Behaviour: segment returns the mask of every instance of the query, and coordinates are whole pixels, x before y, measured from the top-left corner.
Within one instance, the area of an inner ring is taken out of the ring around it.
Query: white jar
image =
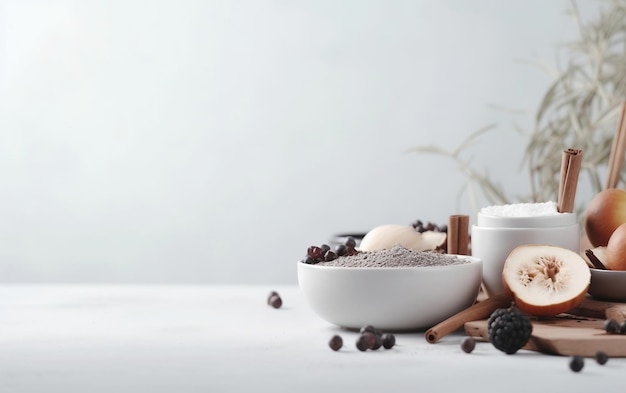
[[[557,246],[580,253],[580,230],[575,213],[559,213],[530,216],[503,216],[486,214],[481,210],[477,216],[477,223],[471,227],[471,255],[483,260],[483,284],[489,297],[504,292],[502,274],[504,263],[509,254],[515,247],[526,244],[540,244]]]

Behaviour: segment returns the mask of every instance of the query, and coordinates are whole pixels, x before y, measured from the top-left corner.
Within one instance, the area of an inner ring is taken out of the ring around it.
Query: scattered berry
[[[362,332],[361,337],[366,341],[367,345],[367,349],[375,349],[377,338],[375,334],[369,331],[367,331],[363,333]]]
[[[321,251],[321,255],[323,255],[332,248],[330,246],[326,244],[322,244],[320,247]]]
[[[612,319],[608,319],[604,321],[604,326],[606,333],[611,334],[619,334],[621,330],[621,326],[620,325],[616,320]]]
[[[356,246],[356,240],[352,237],[348,237],[344,243],[346,248],[350,249],[350,248],[354,249]]]
[[[345,245],[344,244],[340,244],[335,247],[335,251],[338,256],[342,256],[346,254],[347,249]]]
[[[330,340],[329,343],[329,347],[334,351],[338,351],[343,345],[343,341],[342,337],[338,335],[334,335]]]
[[[359,331],[360,334],[362,334],[366,332],[368,332],[376,334],[377,329],[374,326],[370,325],[365,325],[364,327],[363,325]]]
[[[334,252],[330,250],[329,251],[328,250],[324,256],[324,261],[331,261],[337,258],[337,254]]]
[[[598,364],[602,365],[606,364],[608,360],[608,356],[605,352],[601,351],[598,351],[595,356],[595,358]]]
[[[373,345],[370,346],[369,349],[376,350],[380,349],[383,344],[382,343],[382,335],[378,334],[373,334],[374,336],[374,340]]]
[[[494,311],[489,318],[488,323],[488,334],[490,342],[498,349],[508,354],[514,354],[528,342],[532,332],[532,325],[530,319],[513,305],[508,308],[501,308]]]
[[[356,346],[359,351],[366,351],[368,348],[368,338],[363,335],[360,335],[357,340],[356,342]]]
[[[576,355],[571,357],[569,364],[570,369],[575,372],[577,372],[581,371],[584,365],[584,359],[580,356]]]
[[[268,305],[272,304],[270,303],[270,299],[274,296],[279,296],[279,294],[275,291],[271,291],[268,295],[267,299],[267,303]]]
[[[475,348],[476,343],[474,339],[472,338],[473,337],[465,336],[461,342],[461,349],[466,353],[471,353]]]
[[[620,324],[620,328],[619,333],[622,334],[626,334],[626,320],[624,321]]]
[[[308,256],[303,259],[303,261],[304,263],[309,264],[315,264],[319,261],[318,260],[310,256]]]
[[[381,339],[382,343],[382,346],[386,349],[390,349],[395,345],[396,341],[396,339],[394,335],[390,333],[387,333],[383,334]]]
[[[278,309],[279,308],[282,306],[282,300],[280,296],[276,293],[277,294],[270,295],[268,299],[268,304],[274,308]]]
[[[307,255],[315,259],[320,259],[322,256],[323,255],[322,250],[320,247],[316,246],[310,246],[307,251]]]

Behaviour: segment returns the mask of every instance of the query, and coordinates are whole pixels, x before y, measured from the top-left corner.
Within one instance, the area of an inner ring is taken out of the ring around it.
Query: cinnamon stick
[[[435,343],[445,336],[463,327],[466,322],[480,320],[488,318],[496,309],[511,306],[512,298],[506,294],[499,294],[476,303],[464,310],[443,321],[426,331],[425,338],[429,343]]]
[[[582,163],[582,150],[570,148],[562,152],[561,168],[557,206],[557,210],[560,212],[573,212],[574,208],[574,204],[579,174]]]
[[[447,234],[447,253],[452,254],[465,255],[469,255],[469,216],[465,215],[451,215],[449,218]]]

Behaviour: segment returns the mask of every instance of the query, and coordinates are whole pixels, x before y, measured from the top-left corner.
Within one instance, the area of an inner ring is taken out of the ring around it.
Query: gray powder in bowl
[[[419,267],[455,265],[469,263],[469,260],[453,255],[440,253],[429,251],[420,251],[409,249],[399,245],[396,245],[392,248],[374,251],[361,252],[357,254],[349,256],[342,256],[330,261],[320,262],[316,265],[323,266],[352,267]]]

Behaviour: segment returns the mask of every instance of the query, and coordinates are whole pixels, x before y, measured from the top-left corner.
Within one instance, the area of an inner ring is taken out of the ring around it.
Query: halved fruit
[[[586,295],[590,283],[591,275],[587,264],[583,257],[571,250],[555,246],[545,245],[528,244],[519,246],[512,250],[505,261],[502,278],[505,289],[512,297],[517,307],[526,314],[540,316],[552,316],[569,311],[580,303]]]

